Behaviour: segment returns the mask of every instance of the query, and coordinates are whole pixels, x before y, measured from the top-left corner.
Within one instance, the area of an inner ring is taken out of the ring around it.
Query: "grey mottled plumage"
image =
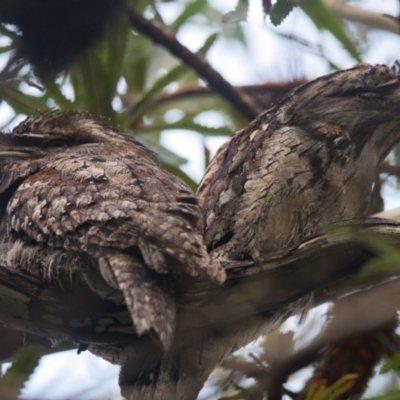
[[[210,260],[203,242],[200,208],[196,197],[182,181],[161,168],[155,156],[136,141],[94,119],[78,113],[47,112],[36,118],[24,121],[9,134],[0,134],[0,210],[9,233],[5,245],[8,250],[7,261],[10,266],[17,266],[39,276],[54,280],[61,274],[80,274],[93,290],[104,297],[117,299],[122,293],[132,316],[133,323],[139,335],[153,329],[166,349],[172,341],[175,315],[174,305],[168,293],[168,277],[171,273],[199,276],[221,282],[224,278],[224,272],[217,261]]]
[[[293,90],[276,105],[261,115],[246,128],[236,134],[222,146],[211,163],[200,185],[198,194],[204,202],[206,218],[205,241],[214,257],[220,259],[247,259],[260,260],[266,253],[287,247],[320,230],[327,224],[364,215],[369,204],[371,188],[379,165],[400,138],[400,74],[384,65],[374,66],[363,64],[351,69],[337,72],[314,80]]]
[[[212,255],[220,260],[261,259],[268,253],[291,245],[320,230],[329,223],[363,214],[366,210],[379,163],[400,138],[400,75],[385,66],[361,65],[355,68],[321,77],[293,90],[275,106],[260,116],[221,147],[205,174],[198,191],[204,205],[206,222],[205,240]],[[283,294],[280,289],[275,294],[273,285],[256,285],[250,295],[246,293],[243,306],[253,309],[253,315],[213,329],[208,328],[201,337],[201,330],[196,330],[199,340],[191,339],[187,346],[161,362],[157,369],[150,369],[140,380],[135,377],[131,380],[135,389],[131,399],[154,400],[172,399],[194,400],[207,376],[229,354],[277,326],[286,318],[299,310],[300,302],[278,308]],[[276,310],[260,314],[263,310],[257,300],[265,289]],[[240,298],[244,290],[239,277],[235,285],[229,286],[230,296]],[[236,276],[244,278],[242,270],[238,268]],[[288,289],[294,282],[288,277]]]

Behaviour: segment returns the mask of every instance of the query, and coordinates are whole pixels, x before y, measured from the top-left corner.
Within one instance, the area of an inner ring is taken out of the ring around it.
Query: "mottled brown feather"
[[[272,108],[262,114],[247,127],[237,133],[220,149],[207,170],[199,186],[198,195],[202,199],[205,210],[205,241],[212,255],[219,259],[248,259],[259,260],[268,253],[294,244],[306,237],[319,231],[331,223],[364,215],[367,209],[372,185],[376,176],[378,165],[400,139],[400,119],[398,108],[400,101],[400,77],[397,71],[384,65],[376,66],[363,64],[354,68],[327,75],[294,89]]]
[[[153,329],[166,349],[172,342],[175,313],[174,305],[163,283],[171,272],[223,282],[225,274],[219,263],[210,258],[203,243],[201,210],[196,197],[182,181],[163,169],[153,154],[137,142],[97,120],[78,113],[47,112],[37,118],[24,121],[8,135],[0,135],[0,194],[4,200],[3,209],[11,234],[28,244],[90,256],[108,285],[122,292],[139,335]],[[80,266],[80,272],[87,281],[92,277]],[[74,271],[75,265],[66,266]]]

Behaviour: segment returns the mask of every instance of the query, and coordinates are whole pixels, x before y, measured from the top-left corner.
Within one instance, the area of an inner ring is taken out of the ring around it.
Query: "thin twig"
[[[29,79],[23,78],[10,78],[1,82],[1,87],[4,87],[16,82],[19,83],[23,82],[32,87],[34,87],[43,92],[45,90],[43,86],[34,82],[30,81]]]
[[[386,326],[396,320],[396,310],[400,303],[399,289],[400,287],[400,279],[395,279],[368,290],[350,295],[336,302],[334,317],[323,331],[308,345],[286,358],[282,357],[277,360],[271,360],[271,368],[267,380],[263,383],[264,387],[263,392],[268,392],[268,399],[278,399],[282,389],[282,385],[286,380],[289,375],[308,365],[317,359],[320,355],[322,349],[331,344],[334,344],[352,335],[371,331],[381,327]]]
[[[341,1],[335,0],[323,0],[328,9],[340,18],[343,18],[353,22],[364,24],[372,28],[379,29],[398,34],[400,34],[400,28],[398,19],[392,16],[348,5]]]
[[[210,65],[204,58],[194,53],[177,41],[176,37],[171,33],[167,32],[160,26],[153,21],[149,21],[132,8],[128,8],[128,13],[130,24],[140,32],[148,36],[156,43],[165,48],[193,69],[207,82],[211,89],[223,97],[245,117],[250,121],[263,111],[256,106],[249,97],[239,91],[228,82],[214,69]]]
[[[257,104],[264,110],[270,108],[275,102],[289,91],[303,83],[308,81],[304,79],[296,79],[296,80],[285,82],[270,82],[263,84],[236,86],[235,89],[254,99],[257,99]],[[208,87],[196,86],[189,86],[170,93],[165,93],[161,95],[148,105],[147,109],[151,110],[159,106],[172,101],[177,101],[186,99],[189,97],[213,95],[213,93]],[[128,99],[130,97],[128,92],[127,97]]]
[[[390,175],[393,175],[400,176],[400,166],[394,165],[392,165],[387,162],[383,162],[380,166],[379,169],[379,173],[386,173]]]

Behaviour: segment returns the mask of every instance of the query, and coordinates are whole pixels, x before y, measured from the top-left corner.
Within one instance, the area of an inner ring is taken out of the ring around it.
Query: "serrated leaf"
[[[322,0],[300,0],[299,5],[310,18],[318,29],[325,29],[327,30],[340,41],[343,46],[352,57],[358,62],[363,62],[356,46],[346,31],[342,23],[325,5]]]
[[[271,11],[270,12],[270,17],[271,23],[275,26],[276,26],[280,25],[283,21],[298,4],[298,1],[294,0],[278,0],[272,7]]]
[[[249,7],[249,1],[247,0],[238,0],[237,6],[236,6],[235,10],[232,11],[227,13],[228,14],[223,15],[222,20],[223,23],[237,23],[242,21],[246,21]]]

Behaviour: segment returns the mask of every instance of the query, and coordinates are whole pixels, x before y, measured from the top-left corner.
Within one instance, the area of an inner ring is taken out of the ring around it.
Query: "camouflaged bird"
[[[214,257],[221,260],[262,259],[266,254],[294,244],[324,228],[328,224],[365,215],[370,199],[371,190],[379,165],[400,139],[400,73],[384,65],[374,66],[363,64],[353,68],[324,76],[294,89],[273,107],[258,117],[246,128],[238,132],[221,147],[209,166],[201,182],[198,195],[204,202],[206,223],[205,240],[209,250]]]
[[[197,198],[181,180],[161,168],[155,156],[140,143],[95,119],[79,113],[69,112],[46,112],[36,118],[29,118],[20,124],[9,134],[0,134],[0,207],[3,219],[3,228],[7,227],[7,265],[20,268],[44,279],[55,280],[63,271],[68,274],[79,273],[94,291],[103,297],[116,298],[122,293],[131,315],[136,332],[140,335],[151,330],[155,331],[165,350],[170,346],[173,336],[175,309],[164,280],[171,274],[186,274],[219,282],[224,280],[225,274],[219,263],[208,256],[202,237],[202,218]]]
[[[206,220],[205,242],[212,256],[220,260],[249,260],[260,261],[270,253],[298,243],[304,238],[319,232],[328,224],[365,215],[370,201],[372,187],[377,175],[379,165],[400,140],[400,75],[396,68],[391,69],[384,65],[373,66],[365,64],[320,77],[291,91],[274,106],[258,117],[246,128],[238,132],[220,148],[205,174],[199,187],[198,196],[203,200]],[[305,398],[312,383],[323,381],[330,386],[345,374],[354,373],[359,377],[342,398],[359,398],[365,389],[377,361],[387,352],[386,341],[376,339],[389,337],[386,329],[351,337],[328,349],[305,388],[296,398]],[[278,310],[272,319],[265,320],[264,333],[277,328],[287,316],[302,311],[313,302],[307,297]],[[236,342],[244,345],[257,338],[240,327],[234,329]],[[220,354],[227,350],[221,345]]]

